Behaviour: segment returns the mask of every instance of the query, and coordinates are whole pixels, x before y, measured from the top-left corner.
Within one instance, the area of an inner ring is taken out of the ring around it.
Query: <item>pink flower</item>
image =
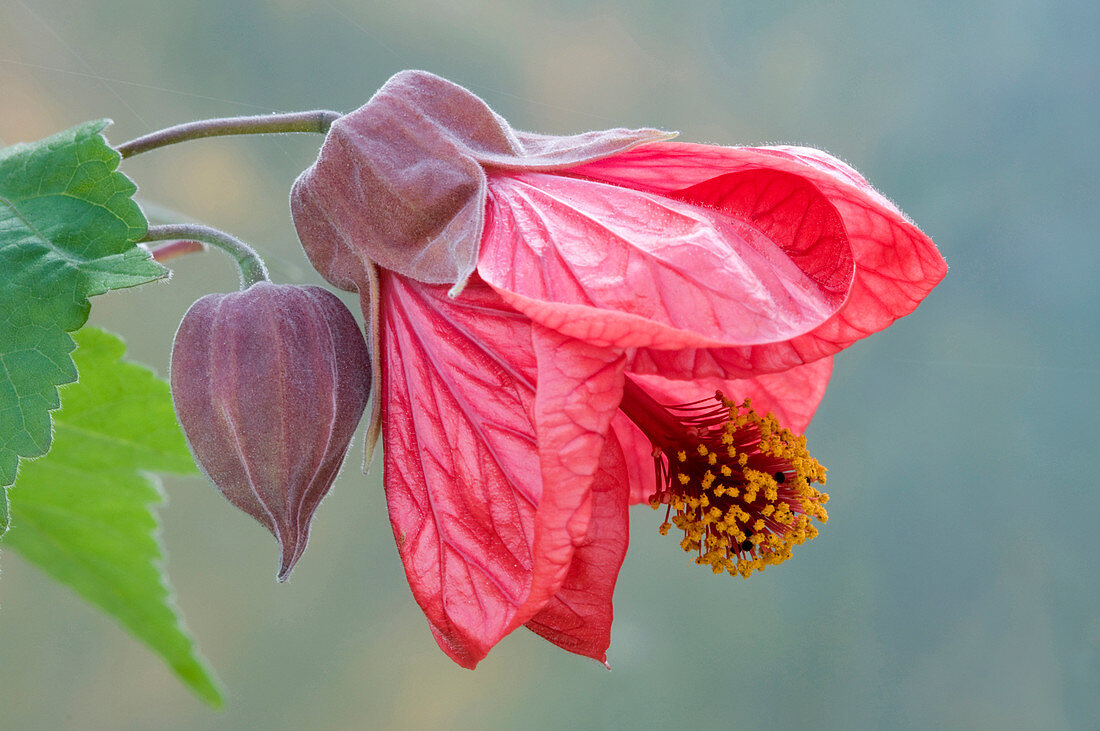
[[[930,240],[850,167],[822,152],[803,148],[727,148],[668,142],[666,132],[620,129],[559,138],[515,131],[471,92],[424,72],[402,72],[389,81],[365,106],[334,123],[317,162],[298,179],[291,196],[294,219],[308,256],[330,283],[359,293],[375,337],[375,412],[383,428],[386,502],[411,589],[443,651],[464,667],[474,667],[502,637],[522,624],[569,651],[605,661],[612,618],[612,591],[628,542],[627,504],[647,501],[666,512],[660,531],[683,530],[682,546],[715,571],[745,576],[790,556],[790,548],[817,533],[809,518],[824,519],[823,470],[806,452],[802,432],[825,391],[832,354],[912,311],[945,273],[945,263]]]

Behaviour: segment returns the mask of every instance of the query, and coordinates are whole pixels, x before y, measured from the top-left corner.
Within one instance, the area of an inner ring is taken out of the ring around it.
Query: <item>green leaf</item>
[[[85,324],[89,310],[88,297],[113,289],[138,285],[167,276],[167,270],[152,260],[147,251],[134,245],[147,231],[147,222],[132,197],[137,187],[116,169],[121,157],[100,134],[110,120],[90,121],[41,141],[0,149],[0,488],[14,483],[20,457],[40,456],[50,450],[50,411],[58,406],[57,386],[74,381],[77,374],[69,354],[75,345],[68,334]]]
[[[79,346],[74,355],[81,381],[61,388],[61,408],[54,413],[54,447],[46,457],[24,462],[11,493],[11,528],[3,541],[32,563],[107,612],[167,661],[172,670],[202,698],[214,706],[222,703],[217,684],[182,625],[161,567],[162,556],[157,536],[160,524],[150,506],[163,500],[158,485],[146,471],[192,474],[197,471],[173,413],[168,384],[142,366],[120,360],[124,353],[124,344],[112,334],[86,327],[74,335]]]
[[[6,533],[9,523],[9,517],[8,504],[6,492],[6,488],[0,486],[0,538]]]

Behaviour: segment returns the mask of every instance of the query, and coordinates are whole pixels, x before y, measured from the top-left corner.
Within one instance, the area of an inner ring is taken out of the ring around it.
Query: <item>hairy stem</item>
[[[173,240],[197,241],[209,244],[224,251],[234,258],[240,270],[241,290],[259,281],[269,280],[267,268],[255,250],[236,237],[208,226],[197,224],[168,224],[162,225],[150,226],[142,242]]]
[[[304,112],[211,119],[192,122],[171,127],[148,134],[122,144],[116,147],[124,159],[153,149],[180,142],[214,136],[304,132],[325,134],[333,122],[343,115],[335,111],[315,110]]]

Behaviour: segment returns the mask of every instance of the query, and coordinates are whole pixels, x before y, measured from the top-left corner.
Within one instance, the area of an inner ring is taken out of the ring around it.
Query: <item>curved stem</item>
[[[169,224],[150,226],[142,242],[170,240],[184,240],[197,241],[212,245],[224,251],[234,258],[240,270],[241,290],[246,288],[257,282],[269,280],[269,276],[265,265],[255,250],[236,237],[208,226],[197,224]]]
[[[321,110],[304,112],[211,119],[192,122],[171,127],[151,133],[119,145],[116,149],[126,158],[157,148],[180,142],[214,136],[277,133],[309,132],[325,134],[335,120],[342,116],[339,112]]]

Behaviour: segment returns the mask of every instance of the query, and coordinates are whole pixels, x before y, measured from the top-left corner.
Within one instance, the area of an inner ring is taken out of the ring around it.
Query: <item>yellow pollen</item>
[[[664,506],[671,516],[657,530],[664,536],[674,527],[683,532],[682,550],[696,554],[695,563],[710,566],[713,572],[745,577],[790,558],[792,548],[818,535],[811,518],[823,523],[828,519],[824,506],[829,496],[814,489],[813,483],[825,483],[825,470],[806,450],[806,438],[783,428],[772,414],[761,416],[751,410],[748,400],[738,405],[717,393],[715,410],[706,411],[697,406],[677,417],[685,424],[685,442],[673,448],[655,447],[658,475],[663,482],[648,502],[655,509]]]

